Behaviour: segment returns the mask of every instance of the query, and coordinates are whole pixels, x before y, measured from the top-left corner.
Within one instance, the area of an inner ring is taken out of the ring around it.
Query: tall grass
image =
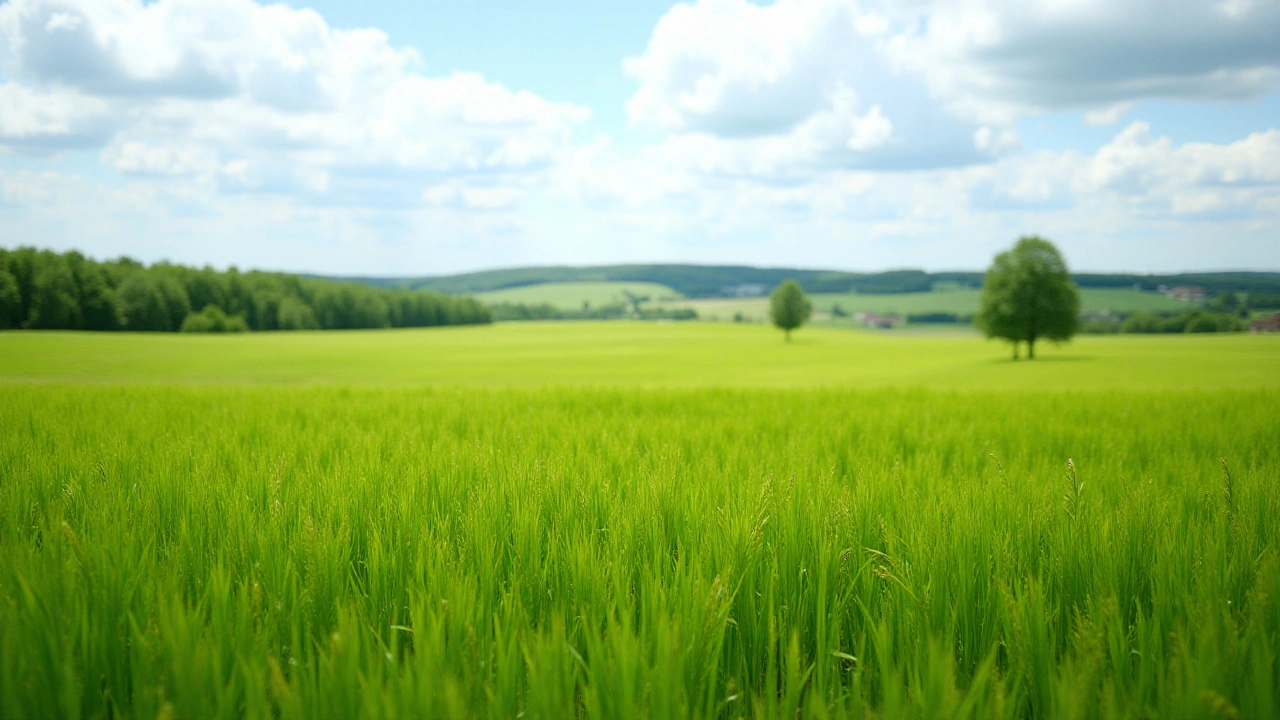
[[[1245,717],[1280,716],[1280,492],[1280,392],[952,392],[915,390],[547,390],[9,386],[0,390],[0,717],[525,717]]]

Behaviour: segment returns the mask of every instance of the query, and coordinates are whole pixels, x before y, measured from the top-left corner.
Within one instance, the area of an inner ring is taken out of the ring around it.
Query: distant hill
[[[738,266],[664,265],[619,265],[584,267],[555,266],[512,268],[444,276],[387,278],[365,277],[329,278],[353,281],[381,287],[434,290],[454,294],[473,294],[547,283],[586,282],[644,282],[665,285],[690,298],[734,297],[763,295],[785,278],[795,278],[808,293],[838,293],[887,294],[931,291],[936,283],[945,283],[953,287],[981,287],[983,273],[966,271],[930,273],[919,270],[900,270],[872,273]],[[1280,272],[1211,272],[1156,275],[1084,273],[1072,276],[1079,286],[1097,288],[1133,288],[1155,291],[1159,286],[1198,285],[1211,294],[1222,292],[1280,292]]]

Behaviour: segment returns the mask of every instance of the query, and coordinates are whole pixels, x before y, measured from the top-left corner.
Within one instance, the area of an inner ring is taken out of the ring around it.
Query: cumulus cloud
[[[769,138],[763,144],[733,143],[745,164],[790,153],[798,163],[813,162],[813,136],[797,129],[821,123],[824,116],[849,112],[854,97],[858,115],[872,112],[890,132],[876,132],[874,144],[857,141],[857,125],[843,125],[849,142],[830,143],[823,161],[834,166],[908,170],[989,162],[1018,147],[1010,129],[1018,118],[1045,110],[1082,109],[1088,124],[1113,124],[1145,98],[1214,99],[1247,98],[1280,88],[1280,44],[1273,39],[1280,22],[1280,0],[1244,0],[1182,4],[1174,12],[1161,0],[782,0],[766,5],[744,0],[701,0],[676,6],[658,22],[643,52],[626,60],[623,68],[639,83],[626,108],[633,123],[670,132],[704,135],[722,139]]]
[[[510,90],[471,72],[435,77],[423,74],[416,52],[392,47],[379,30],[334,30],[316,12],[243,0],[167,0],[146,4],[138,0],[11,0],[0,7],[0,66],[10,79],[0,87],[0,145],[21,150],[100,147],[105,165],[136,176],[196,175],[221,183],[229,191],[276,191],[358,198],[382,194],[389,179],[420,186],[394,195],[414,202],[423,188],[445,177],[537,172],[569,146],[573,127],[590,116],[586,108],[547,100],[528,92]]]
[[[782,0],[766,6],[743,0],[701,0],[691,5],[677,5],[658,22],[643,53],[625,60],[624,69],[640,84],[626,107],[633,123],[699,138],[681,142],[703,148],[691,158],[696,165],[737,172],[745,169],[881,168],[890,170],[962,165],[992,158],[994,146],[981,147],[973,142],[977,124],[945,113],[921,78],[896,68],[883,50],[889,28],[887,17],[843,0]]]
[[[109,104],[100,99],[59,88],[46,91],[36,91],[11,81],[0,83],[0,145],[37,150],[53,150],[96,147],[107,141],[113,131],[112,122],[109,116]]]
[[[1021,232],[1047,233],[1085,266],[1146,269],[1154,240],[1112,247],[1117,238],[1168,238],[1168,270],[1205,251],[1203,223],[1214,222],[1214,264],[1279,265],[1274,223],[1280,211],[1280,130],[1268,129],[1228,143],[1176,143],[1147,125],[1145,98],[1246,98],[1277,87],[1277,47],[1266,31],[1280,25],[1280,0],[1230,0],[1169,10],[1155,0],[775,0],[699,0],[673,6],[623,68],[636,84],[625,110],[642,143],[585,133],[589,109],[503,86],[475,72],[432,73],[413,50],[394,47],[379,30],[336,30],[314,11],[236,0],[9,0],[0,5],[0,151],[29,156],[0,168],[0,221],[11,242],[111,243],[106,253],[338,272],[436,272],[524,262],[725,261],[869,268],[901,266],[974,267]],[[1070,108],[1089,125],[1118,127],[1099,148],[1061,151],[1024,146],[1020,118]],[[58,153],[93,159],[124,182],[17,169]]]
[[[1074,151],[1040,152],[1006,159],[989,168],[977,169],[970,174],[969,195],[971,208],[981,211],[1069,211],[1086,214],[1102,204],[1138,217],[1164,219],[1229,212],[1233,217],[1274,218],[1273,200],[1280,196],[1280,129],[1257,132],[1229,144],[1194,142],[1177,145],[1168,137],[1154,135],[1146,122],[1133,122],[1090,155]]]
[[[1116,117],[1127,102],[1150,98],[1209,100],[1251,98],[1280,87],[1280,44],[1274,40],[1280,24],[1280,3],[1275,0],[1232,0],[1170,4],[1161,0],[1036,0],[931,0],[927,2],[887,2],[882,3],[898,28],[884,48],[899,66],[914,69],[956,112],[988,122],[1006,122],[1022,113],[1065,108],[1116,109]],[[1096,120],[1108,120],[1107,114],[1094,114]]]

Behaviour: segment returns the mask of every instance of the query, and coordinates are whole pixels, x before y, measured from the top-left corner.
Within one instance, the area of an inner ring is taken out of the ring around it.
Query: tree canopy
[[[199,269],[164,263],[147,266],[127,258],[97,263],[76,252],[61,253],[21,246],[13,251],[0,248],[0,329],[50,329],[160,331],[281,330],[404,327],[484,323],[493,320],[488,310],[474,298],[453,297],[429,290],[389,289],[280,273],[220,271],[207,267]]]
[[[1027,342],[1029,358],[1034,358],[1035,343],[1041,339],[1064,341],[1069,339],[1078,331],[1080,304],[1079,292],[1071,280],[1065,261],[1055,246],[1047,240],[1034,236],[1021,238],[1012,250],[999,253],[985,275],[980,309],[975,321],[987,336],[1008,339],[1013,345],[1013,357],[1017,360],[1019,343]]]
[[[786,279],[770,293],[770,315],[774,325],[783,330],[789,343],[791,331],[800,327],[810,317],[812,310],[812,304],[805,296],[799,284],[794,279]]]

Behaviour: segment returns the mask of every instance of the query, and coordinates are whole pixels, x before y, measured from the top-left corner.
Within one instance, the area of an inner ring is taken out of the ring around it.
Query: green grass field
[[[0,381],[117,383],[430,384],[505,386],[578,385],[837,387],[914,386],[961,389],[1143,389],[1280,387],[1280,337],[1243,334],[1211,336],[1083,336],[1059,347],[1041,342],[1038,362],[1011,362],[1007,345],[975,336],[915,335],[814,327],[801,329],[787,345],[777,330],[762,325],[629,322],[552,322],[419,330],[258,333],[234,336],[183,336],[168,334],[0,333]]]
[[[1081,338],[1032,362],[1010,362],[1005,346],[976,339],[803,328],[790,345],[763,325],[618,323],[522,323],[432,330],[254,334],[228,337],[0,332],[0,718],[399,718],[900,718],[1278,717],[1280,706],[1280,338],[1238,335]]]
[[[664,285],[642,282],[572,282],[568,283],[545,283],[504,289],[476,294],[476,298],[487,304],[507,303],[536,305],[547,304],[566,310],[580,310],[588,302],[592,308],[627,302],[625,292],[648,297],[653,301],[680,299],[680,293]]]
[[[946,289],[933,292],[871,295],[851,294],[810,294],[815,311],[821,315],[830,313],[833,306],[838,304],[849,313],[864,311],[905,315],[924,313],[950,313],[958,315],[973,315],[979,307],[981,291],[976,289]],[[1119,289],[1105,289],[1085,288],[1080,291],[1082,309],[1086,311],[1108,310],[1121,313],[1162,310],[1176,311],[1187,309],[1187,304],[1172,300],[1159,293]],[[732,320],[737,313],[750,321],[764,322],[768,316],[768,298],[743,298],[739,299],[691,299],[665,303],[671,307],[691,307],[698,311],[700,318],[706,320]]]

